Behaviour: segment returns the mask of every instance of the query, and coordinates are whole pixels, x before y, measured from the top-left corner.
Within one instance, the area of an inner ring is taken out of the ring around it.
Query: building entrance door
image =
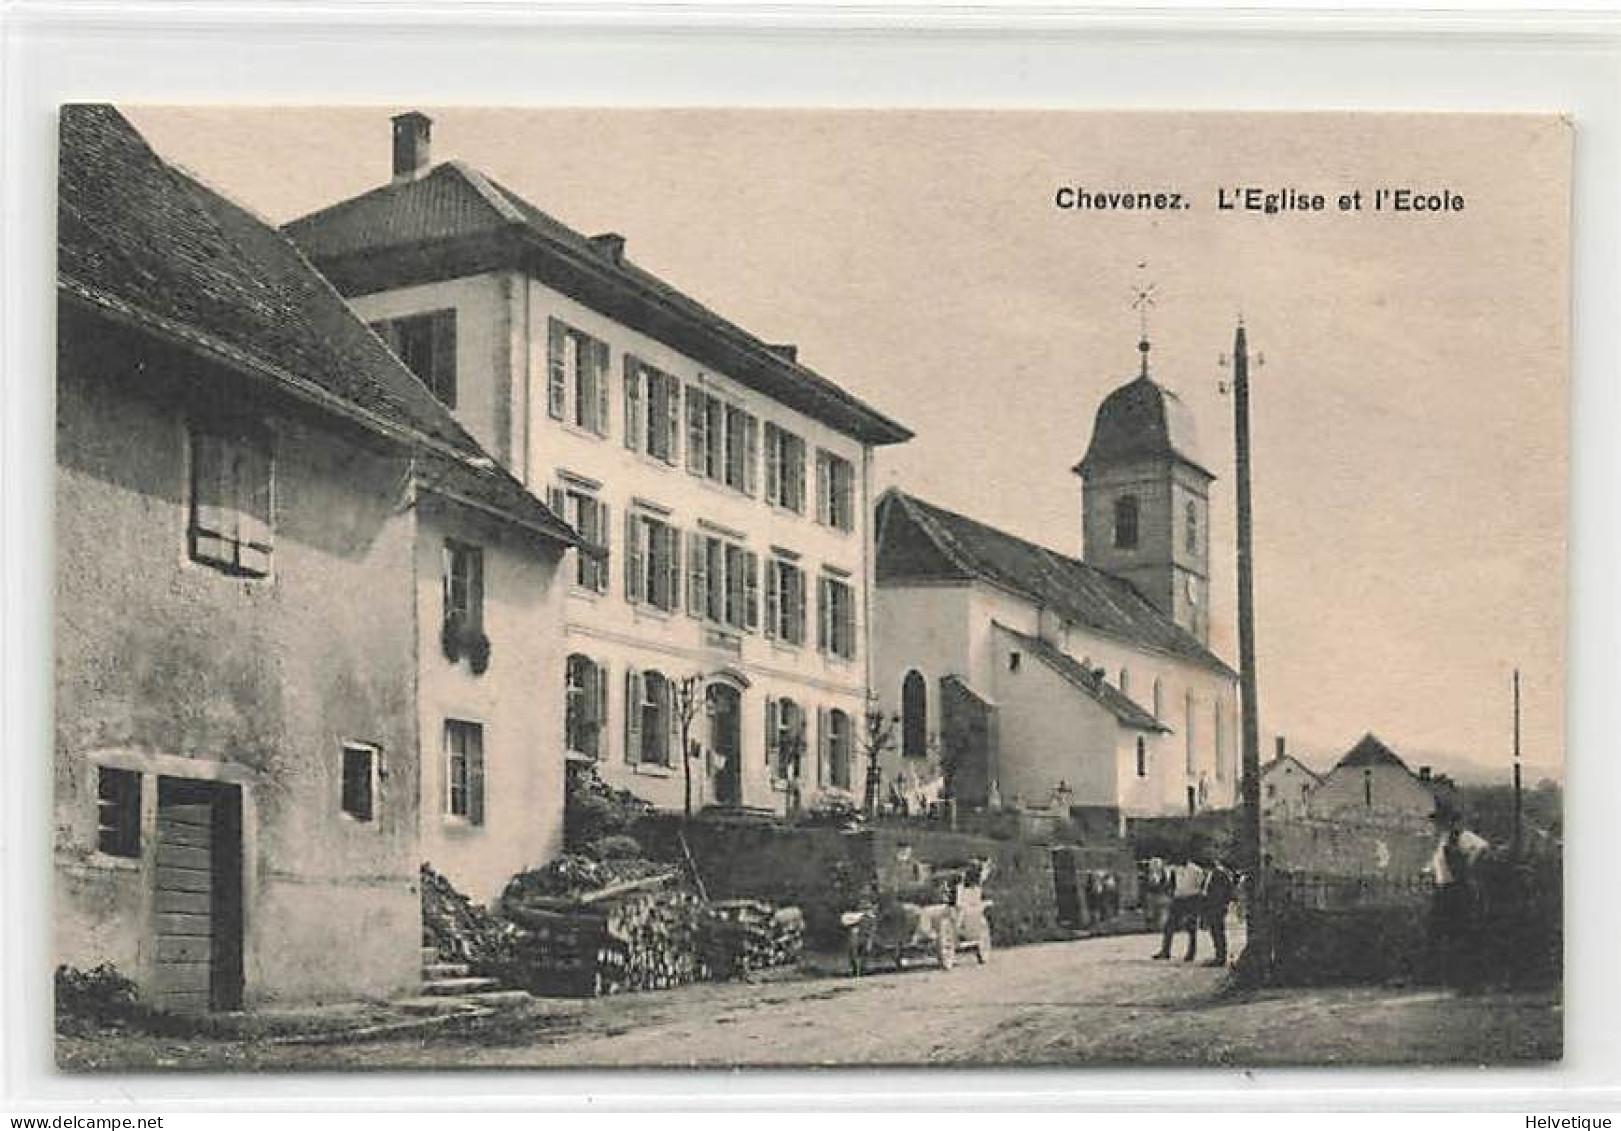
[[[240,788],[234,785],[160,776],[158,784],[154,902],[156,1005],[171,1012],[190,1013],[241,1008],[243,987],[242,824]]]
[[[742,805],[741,694],[737,689],[723,684],[710,684],[705,693],[710,721],[710,745],[713,761],[712,773],[713,777],[712,794],[717,804],[724,806]]]

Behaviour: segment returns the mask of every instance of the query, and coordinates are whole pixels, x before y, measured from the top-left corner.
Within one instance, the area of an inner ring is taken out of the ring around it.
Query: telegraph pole
[[[1265,902],[1266,881],[1261,819],[1259,734],[1254,623],[1253,560],[1253,522],[1251,492],[1251,447],[1249,405],[1249,362],[1245,329],[1241,319],[1235,333],[1233,360],[1233,382],[1236,470],[1237,569],[1241,707],[1242,801],[1242,867],[1251,878],[1251,898],[1245,964],[1252,978],[1264,978],[1269,968],[1270,929]]]
[[[1521,757],[1521,711],[1520,672],[1517,667],[1513,673],[1513,837],[1512,847],[1515,859],[1520,858],[1522,846],[1523,824],[1522,766]]]

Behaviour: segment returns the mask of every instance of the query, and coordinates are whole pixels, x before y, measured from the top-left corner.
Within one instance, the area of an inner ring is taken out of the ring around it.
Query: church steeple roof
[[[1150,375],[1148,361],[1150,345],[1146,335],[1140,339],[1141,368],[1138,375],[1109,394],[1098,407],[1087,453],[1073,470],[1082,476],[1099,467],[1168,458],[1182,463],[1213,479],[1213,475],[1200,462],[1192,413],[1174,392],[1157,383]]]

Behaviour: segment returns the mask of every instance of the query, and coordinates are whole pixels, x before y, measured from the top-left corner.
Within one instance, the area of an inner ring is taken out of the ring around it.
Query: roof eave
[[[418,490],[435,495],[446,500],[492,516],[503,522],[519,527],[555,545],[562,550],[582,547],[584,543],[576,531],[559,519],[555,527],[541,524],[511,509],[479,500],[446,485],[425,480],[419,477],[417,481]]]
[[[179,325],[166,318],[117,300],[69,276],[59,278],[58,293],[100,315],[137,329],[224,366],[250,380],[264,382],[306,404],[353,423],[386,440],[408,448],[426,448],[458,465],[471,469],[467,454],[434,437],[386,420],[323,389],[313,383],[254,358],[193,327]],[[560,522],[561,531],[547,530],[508,509],[465,500],[565,545],[580,545],[572,529]]]
[[[626,309],[644,315],[636,321],[664,320],[675,347],[739,379],[757,376],[756,385],[778,381],[802,391],[799,397],[783,398],[781,388],[759,390],[867,444],[883,447],[912,440],[915,433],[807,368],[778,355],[739,327],[705,323],[668,303],[591,252],[571,247],[540,233],[518,220],[476,233],[406,242],[329,255],[308,247],[305,253],[346,295],[371,293],[392,287],[501,270],[520,270],[569,294],[569,284],[592,293],[609,317],[621,318]],[[651,336],[661,336],[637,325]]]

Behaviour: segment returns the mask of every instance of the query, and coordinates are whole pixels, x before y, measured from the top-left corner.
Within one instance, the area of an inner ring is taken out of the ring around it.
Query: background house
[[[1307,801],[1310,816],[1353,820],[1368,817],[1412,818],[1427,821],[1436,809],[1436,784],[1426,769],[1416,774],[1387,746],[1372,733],[1363,736],[1336,764],[1311,791]]]
[[[271,227],[162,163],[114,109],[73,105],[62,110],[58,280],[55,857],[58,961],[74,966],[117,965],[156,1006],[178,1010],[239,1007],[270,1001],[393,995],[415,986],[419,973],[420,760],[417,577],[423,499],[430,495],[524,533],[529,561],[557,563],[573,533],[503,472]],[[555,629],[513,646],[558,659]]]
[[[854,740],[866,702],[871,459],[874,447],[908,439],[907,431],[799,362],[794,347],[767,344],[631,262],[617,233],[584,236],[471,167],[430,160],[430,120],[416,113],[394,119],[392,182],[288,224],[286,230],[491,453],[577,527],[587,544],[567,567],[566,672],[533,690],[567,708],[542,756],[595,766],[606,779],[668,809],[685,804],[679,703],[683,686],[700,685],[694,726],[694,803],[783,808],[822,784],[858,787]]]
[[[1305,815],[1308,809],[1308,799],[1312,790],[1321,780],[1320,776],[1285,750],[1284,738],[1279,737],[1276,756],[1260,768],[1261,806],[1263,818],[1293,818]]]

